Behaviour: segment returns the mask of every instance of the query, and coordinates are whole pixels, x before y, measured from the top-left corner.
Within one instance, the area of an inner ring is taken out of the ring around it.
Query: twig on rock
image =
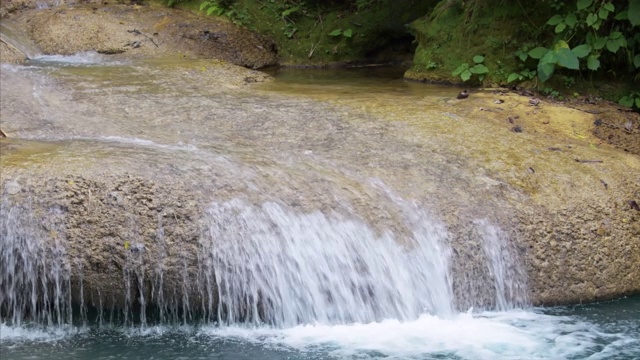
[[[159,47],[157,43],[150,37],[147,35],[136,29],[132,29],[134,30],[127,30],[127,32],[132,33],[137,35],[141,35],[143,36],[150,41],[157,47]]]
[[[582,163],[603,163],[603,160],[589,160],[573,159],[577,162]]]

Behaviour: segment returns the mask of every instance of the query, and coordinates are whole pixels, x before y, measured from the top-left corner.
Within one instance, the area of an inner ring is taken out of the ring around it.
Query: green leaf
[[[591,13],[587,16],[586,21],[586,22],[588,26],[592,26],[597,22],[598,18],[596,14]]]
[[[566,68],[575,70],[579,70],[579,62],[578,58],[571,50],[564,48],[557,50],[556,53],[558,60],[557,64]]]
[[[555,65],[558,61],[557,52],[555,51],[549,51],[540,61],[541,64],[553,64]]]
[[[636,26],[640,25],[640,0],[629,0],[628,18],[632,26]]]
[[[635,100],[635,104],[636,108],[640,109],[640,98],[636,98]]]
[[[611,32],[611,34],[609,36],[610,39],[617,39],[621,37],[622,37],[622,33],[618,31],[613,31],[615,32]]]
[[[603,37],[599,38],[598,38],[594,41],[593,46],[595,50],[599,50],[603,48],[606,44],[607,40],[607,38]]]
[[[624,10],[616,14],[615,19],[616,20],[627,20],[629,19],[628,15],[628,11],[626,10]]]
[[[615,10],[615,9],[614,5],[610,2],[605,4],[604,5],[604,9],[605,9],[610,12],[614,12]]]
[[[619,101],[618,103],[621,105],[628,107],[632,107],[634,103],[634,99],[629,96],[623,96]]]
[[[576,25],[577,21],[577,18],[575,14],[571,13],[572,14],[567,15],[564,21],[566,24],[568,26],[572,28]]]
[[[520,52],[518,55],[519,59],[523,62],[527,60],[528,56],[529,55],[525,52]]]
[[[538,74],[538,76],[541,82],[543,82],[547,80],[553,75],[555,68],[555,64],[544,63],[539,63],[537,68]]]
[[[627,47],[627,42],[626,38],[622,37],[616,40],[618,43],[620,47],[625,48]]]
[[[572,49],[572,52],[579,58],[583,58],[587,56],[588,56],[591,51],[591,46],[587,44],[583,44],[577,46]]]
[[[535,59],[540,59],[546,54],[549,52],[549,49],[542,47],[537,47],[528,52],[528,54],[529,56]]]
[[[336,29],[334,30],[327,35],[331,36],[338,36],[342,34],[342,30],[340,29]]]
[[[640,68],[640,54],[639,54],[635,56],[633,60],[633,63],[636,68]]]
[[[512,73],[508,76],[507,81],[507,83],[510,83],[520,78],[520,74],[516,73]]]
[[[467,81],[471,78],[472,74],[469,70],[464,70],[460,75],[461,79],[466,82]]]
[[[352,29],[350,28],[348,29],[347,29],[341,34],[344,36],[348,38],[351,38],[353,34]]]
[[[469,68],[469,66],[467,63],[463,63],[457,68],[453,71],[452,76],[456,76],[461,74],[461,73]]]
[[[282,12],[282,17],[284,17],[288,16],[293,13],[299,10],[301,8],[298,6],[294,6]]]
[[[478,55],[477,55],[473,57],[473,61],[477,64],[479,64],[483,62],[484,60],[484,56]]]
[[[615,53],[619,50],[620,46],[619,42],[615,40],[609,39],[606,44],[606,47],[610,52]]]
[[[558,40],[554,45],[553,49],[556,50],[563,48],[569,49],[570,48],[568,43],[566,41],[562,40]]]
[[[485,65],[481,64],[476,64],[476,65],[470,68],[471,73],[476,74],[485,74],[489,72],[489,70]]]
[[[598,17],[603,20],[606,20],[610,12],[604,8],[602,8],[598,13]]]
[[[556,25],[555,29],[555,33],[560,33],[565,30],[566,26],[567,25],[563,22],[562,22],[557,25]]]
[[[562,16],[557,14],[555,15],[547,21],[547,24],[553,26],[554,26],[562,22],[563,20]]]
[[[577,3],[577,9],[579,10],[583,10],[587,8],[592,5],[593,0],[578,0]]]
[[[600,67],[600,62],[597,54],[591,54],[587,59],[587,68],[593,71],[595,71],[599,69]]]

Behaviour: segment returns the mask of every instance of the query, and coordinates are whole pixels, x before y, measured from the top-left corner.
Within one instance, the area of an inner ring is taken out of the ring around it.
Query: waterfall
[[[53,207],[45,211],[3,200],[0,212],[0,323],[19,325],[25,323],[59,326],[78,321],[131,325],[206,323],[226,325],[272,326],[282,328],[305,324],[330,325],[377,322],[389,319],[412,321],[425,314],[446,318],[452,317],[459,310],[453,283],[460,280],[452,264],[452,243],[446,226],[421,207],[392,196],[390,204],[398,210],[402,230],[373,226],[350,211],[304,212],[277,202],[251,203],[238,199],[213,203],[202,217],[200,235],[194,242],[181,244],[167,237],[162,217],[157,215],[157,228],[150,242],[142,238],[134,217],[127,215],[126,248],[108,256],[122,256],[121,267],[102,270],[100,279],[113,278],[122,285],[106,288],[88,286],[90,261],[70,257],[65,232],[64,209]],[[474,222],[484,254],[479,265],[485,269],[485,279],[472,279],[495,299],[488,301],[494,309],[507,309],[526,303],[518,265],[507,250],[508,240],[499,228],[484,220]],[[96,314],[94,319],[87,319],[88,314]]]
[[[210,240],[202,243],[203,251],[208,254],[206,271],[215,274],[219,297],[218,318],[224,323],[248,322],[258,324],[264,323],[284,327],[304,323],[343,324],[355,322],[366,323],[391,318],[410,321],[425,312],[445,316],[453,314],[451,287],[448,272],[448,250],[445,245],[446,233],[444,227],[424,216],[421,223],[412,229],[411,238],[401,241],[388,232],[379,235],[363,222],[353,219],[346,219],[336,214],[326,215],[319,212],[298,214],[276,203],[266,203],[259,207],[249,206],[237,200],[226,203],[213,205],[209,211],[210,227]]]
[[[33,59],[40,54],[40,51],[36,45],[26,37],[19,35],[21,34],[6,22],[8,21],[4,20],[0,24],[0,41],[16,49],[23,54],[29,59]]]
[[[507,310],[515,308],[513,307],[525,306],[528,302],[526,287],[526,277],[520,264],[519,259],[512,254],[508,249],[508,239],[504,233],[496,226],[490,223],[486,220],[478,220],[474,222],[482,239],[483,248],[487,261],[485,262],[489,272],[489,276],[493,284],[494,303],[497,310]]]
[[[3,201],[0,212],[0,323],[7,322],[17,326],[25,322],[60,326],[73,323],[69,259],[66,254],[63,238],[64,234],[60,226],[54,223],[60,209],[54,209],[48,214],[43,214],[45,218],[38,221],[31,209],[17,206],[9,206]]]

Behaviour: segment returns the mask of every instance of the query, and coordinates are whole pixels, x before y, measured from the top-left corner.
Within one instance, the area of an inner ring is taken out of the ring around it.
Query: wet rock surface
[[[21,53],[18,49],[0,40],[0,63],[6,63],[15,64],[24,62],[26,59],[25,55]]]
[[[219,60],[250,68],[259,68],[276,64],[275,46],[269,39],[238,27],[230,22],[215,18],[198,16],[188,12],[174,9],[135,5],[99,5],[85,4],[70,6],[57,6],[52,8],[28,10],[17,12],[6,21],[10,21],[18,28],[24,29],[27,35],[32,38],[44,54],[56,54],[67,55],[88,51],[95,51],[102,54],[113,55],[124,54],[128,57],[155,57],[168,55]]]
[[[515,94],[491,91],[472,92],[467,99],[454,99],[460,89],[439,89],[437,94],[424,95],[418,88],[368,91],[327,87],[279,85],[265,74],[210,60],[167,61],[152,59],[129,67],[107,66],[98,69],[62,68],[44,75],[14,68],[2,71],[2,126],[12,137],[0,141],[4,202],[32,214],[37,234],[47,241],[63,241],[72,260],[72,283],[83,284],[84,298],[96,305],[101,301],[124,305],[158,297],[158,274],[162,274],[167,306],[176,307],[186,298],[195,303],[204,299],[198,277],[198,253],[203,230],[202,217],[211,202],[242,198],[255,205],[277,200],[301,212],[356,214],[380,232],[408,233],[400,210],[387,204],[390,197],[397,196],[428,210],[446,225],[451,235],[453,286],[461,309],[494,303],[491,270],[486,267],[487,250],[482,247],[480,219],[498,226],[509,243],[506,251],[516,257],[505,266],[518,282],[513,289],[526,284],[533,304],[560,304],[604,300],[640,291],[640,213],[632,202],[640,202],[640,160],[634,151],[624,151],[601,140],[597,114]],[[71,53],[91,49],[123,60],[184,53],[194,57],[211,57],[254,68],[269,64],[273,55],[268,44],[252,35],[231,45],[231,25],[202,20],[167,20],[166,10],[124,6],[57,8],[18,13],[10,20],[23,25],[45,51]],[[609,120],[632,145],[637,143],[637,128],[626,129],[623,119]],[[387,194],[378,183],[393,190],[395,196]],[[636,125],[638,116],[624,113]]]

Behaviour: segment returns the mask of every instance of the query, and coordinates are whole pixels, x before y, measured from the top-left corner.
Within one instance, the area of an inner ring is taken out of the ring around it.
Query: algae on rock
[[[545,24],[548,14],[539,3],[535,1],[536,11],[530,11],[522,7],[519,2],[500,2],[499,6],[480,0],[467,2],[457,1],[441,1],[431,13],[413,22],[410,27],[418,43],[411,68],[406,72],[405,77],[409,79],[424,81],[450,83],[462,83],[461,77],[452,75],[453,71],[463,63],[473,64],[473,57],[479,55],[484,56],[484,64],[490,69],[485,78],[485,83],[500,83],[506,79],[507,74],[516,70],[518,65],[517,60],[512,54],[522,45],[534,40],[533,36],[541,31],[536,24]]]

